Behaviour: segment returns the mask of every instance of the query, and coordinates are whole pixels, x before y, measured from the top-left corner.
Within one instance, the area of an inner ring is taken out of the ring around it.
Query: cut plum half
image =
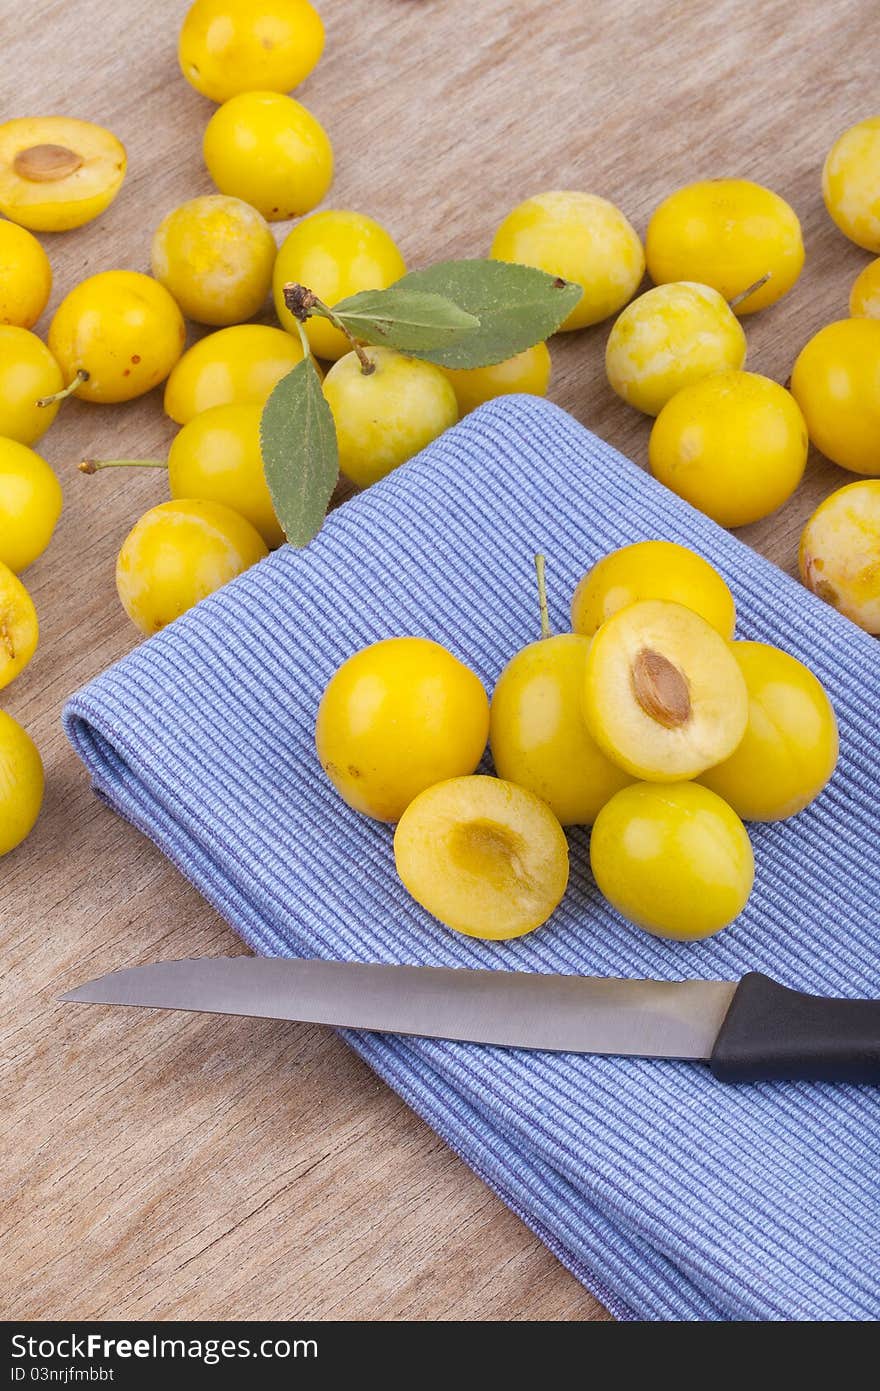
[[[742,740],[748,720],[748,696],[745,680],[727,642],[698,614],[678,603],[647,599],[624,608],[607,621],[595,635],[587,658],[583,696],[585,719],[597,743],[610,758],[634,777],[650,781],[689,780],[730,756]]]
[[[562,827],[548,805],[532,792],[504,780],[482,775],[453,778],[428,788],[413,800],[401,817],[393,840],[397,873],[414,899],[443,924],[466,935],[497,940],[521,936],[544,924],[562,899],[569,878],[568,846]]]
[[[117,195],[126,174],[126,151],[113,133],[91,122],[57,116],[31,118],[15,118],[0,125],[0,212],[12,221],[35,232],[58,232],[80,227],[102,213]]]

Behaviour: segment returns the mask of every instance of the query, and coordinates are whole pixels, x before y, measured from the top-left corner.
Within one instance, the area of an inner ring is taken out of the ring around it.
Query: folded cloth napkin
[[[549,403],[512,396],[478,411],[380,484],[338,509],[306,551],[283,548],[124,658],[70,701],[65,725],[101,796],[154,840],[258,953],[637,977],[735,979],[752,967],[816,993],[872,996],[880,992],[879,716],[880,646]],[[449,646],[491,686],[510,655],[537,636],[532,554],[546,553],[552,619],[563,630],[575,581],[599,556],[624,543],[656,536],[678,540],[709,556],[733,587],[743,636],[777,643],[810,665],[832,695],[843,734],[839,771],[816,804],[791,822],[754,828],[756,887],[743,916],[719,937],[692,945],[661,941],[628,925],[601,900],[589,875],[586,831],[571,833],[572,880],[564,901],[548,926],[510,943],[483,943],[446,930],[412,902],[394,875],[391,829],[352,813],[324,778],[313,750],[313,725],[322,689],[340,662],[364,644],[390,635],[423,634]],[[558,1054],[348,1032],[347,1040],[617,1316],[646,1319],[875,1319],[880,1313],[880,1088],[801,1084],[721,1085],[700,1065]]]

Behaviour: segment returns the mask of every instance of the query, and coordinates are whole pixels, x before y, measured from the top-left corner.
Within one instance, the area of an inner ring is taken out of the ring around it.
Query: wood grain
[[[4,1276],[0,1312],[5,1317],[332,1317],[362,1319],[600,1319],[604,1313],[529,1233],[331,1034],[261,1022],[66,1011],[54,1003],[64,986],[127,962],[235,950],[236,938],[148,842],[98,804],[58,727],[63,699],[135,642],[113,592],[113,558],[129,525],[163,493],[156,475],[79,477],[74,466],[83,455],[156,456],[172,437],[157,394],[122,409],[70,403],[43,443],[64,484],[66,507],[54,544],[26,575],[41,614],[42,642],[30,669],[2,698],[37,738],[49,772],[45,811],[29,842],[1,863]],[[802,281],[781,305],[747,321],[751,367],[785,381],[798,348],[820,324],[845,314],[849,284],[867,258],[835,231],[822,206],[818,171],[834,137],[875,105],[880,12],[873,0],[682,0],[678,3],[490,0],[322,0],[328,35],[326,58],[298,94],[325,122],[337,149],[337,173],[329,204],[367,210],[393,230],[410,264],[486,251],[495,225],[514,202],[543,187],[579,187],[613,198],[643,231],[652,207],[673,187],[698,177],[736,174],[763,180],[793,202],[803,221],[809,256]],[[108,123],[129,148],[130,172],[120,197],[104,217],[79,232],[44,239],[55,271],[54,301],[87,273],[114,266],[147,269],[150,232],[168,208],[211,187],[200,161],[200,133],[212,108],[178,77],[174,46],[184,3],[135,4],[133,0],[33,0],[26,13],[3,5],[1,108],[4,117],[58,111]],[[553,399],[642,463],[649,423],[613,397],[601,371],[607,325],[555,342]],[[803,489],[782,513],[743,533],[763,553],[791,571],[800,527],[815,503],[848,476],[813,457]]]

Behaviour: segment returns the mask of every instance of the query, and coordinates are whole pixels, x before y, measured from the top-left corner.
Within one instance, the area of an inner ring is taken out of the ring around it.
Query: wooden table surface
[[[63,700],[138,640],[114,594],[114,558],[126,530],[164,491],[157,474],[79,476],[81,456],[154,457],[173,435],[158,393],[122,408],[69,403],[41,446],[62,477],[66,508],[51,548],[25,575],[41,614],[42,643],[28,670],[1,698],[37,739],[49,774],[44,812],[28,843],[0,863],[0,971],[3,977],[2,1214],[4,1261],[0,1316],[23,1318],[273,1318],[592,1320],[608,1316],[515,1218],[330,1032],[260,1021],[70,1010],[54,1003],[62,988],[128,962],[237,950],[237,938],[150,843],[97,802],[58,725]],[[699,177],[742,175],[767,183],[793,203],[803,221],[808,260],[803,278],[783,303],[747,321],[751,367],[785,381],[798,349],[823,322],[845,315],[850,282],[868,258],[836,232],[821,204],[820,164],[838,132],[876,107],[880,12],[874,0],[681,0],[677,3],[516,0],[319,0],[327,29],[326,57],[297,94],[328,126],[338,163],[328,205],[363,209],[388,225],[412,266],[451,256],[486,254],[495,225],[515,202],[542,188],[581,188],[613,198],[643,232],[652,208],[670,189]],[[4,4],[0,117],[59,112],[107,123],[129,148],[128,180],[110,211],[86,229],[43,239],[55,270],[54,302],[85,275],[116,266],[147,270],[150,236],[160,216],[186,198],[212,190],[200,158],[201,130],[214,108],[179,77],[174,48],[184,0],[32,0],[26,17]],[[601,367],[607,325],[554,342],[553,399],[642,463],[650,424],[611,394]],[[803,488],[782,512],[742,534],[764,554],[791,571],[801,524],[818,500],[850,477],[814,456]]]

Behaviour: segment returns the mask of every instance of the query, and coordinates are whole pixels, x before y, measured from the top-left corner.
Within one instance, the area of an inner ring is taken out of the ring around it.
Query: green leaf
[[[498,363],[544,340],[557,330],[582,296],[581,287],[533,268],[494,260],[462,260],[439,263],[407,274],[392,287],[436,293],[448,298],[480,320],[479,327],[445,346],[422,350],[411,349],[410,354],[450,368],[471,368]]]
[[[260,442],[265,473],[276,514],[289,542],[298,548],[305,545],[320,531],[338,476],[338,447],[332,414],[322,391],[320,378],[311,357],[307,357],[276,384],[261,415]]]
[[[463,335],[479,328],[479,318],[463,309],[446,296],[437,293],[397,288],[364,291],[334,305],[332,312],[359,341],[375,346],[387,346],[404,352],[423,351],[448,347]]]

